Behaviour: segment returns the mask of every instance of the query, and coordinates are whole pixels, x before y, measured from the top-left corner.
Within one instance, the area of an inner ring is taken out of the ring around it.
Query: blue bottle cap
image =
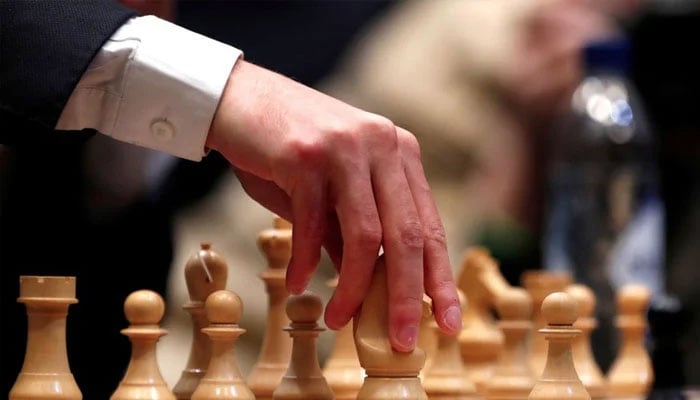
[[[631,48],[629,40],[623,36],[590,42],[583,49],[583,57],[584,67],[587,73],[600,72],[605,71],[623,74],[627,73],[631,62]]]

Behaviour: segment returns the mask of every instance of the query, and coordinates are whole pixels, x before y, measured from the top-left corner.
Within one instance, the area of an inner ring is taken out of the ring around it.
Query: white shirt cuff
[[[242,55],[241,50],[188,30],[154,16],[144,16],[131,19],[108,40],[93,60],[71,95],[56,125],[56,130],[77,130],[92,128],[115,139],[160,151],[182,158],[199,161],[206,155],[205,142],[214,115],[233,66]]]

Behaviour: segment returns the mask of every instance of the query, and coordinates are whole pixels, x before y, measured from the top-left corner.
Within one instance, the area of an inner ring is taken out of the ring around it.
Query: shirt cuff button
[[[159,141],[166,142],[172,140],[175,136],[175,128],[171,123],[166,120],[157,120],[152,123],[150,128],[152,133]]]

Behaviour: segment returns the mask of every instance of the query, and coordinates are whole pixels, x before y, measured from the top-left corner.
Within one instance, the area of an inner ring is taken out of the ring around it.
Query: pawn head
[[[544,300],[541,308],[542,314],[548,325],[573,325],[579,314],[579,307],[577,301],[569,294],[565,292],[555,292],[548,295]]]
[[[215,291],[208,296],[205,302],[205,310],[207,318],[211,324],[237,324],[241,318],[243,305],[240,298],[236,293],[224,289]]]
[[[572,296],[577,301],[579,308],[580,316],[586,318],[591,317],[594,313],[595,308],[596,304],[595,294],[588,286],[581,284],[573,284],[566,287],[566,292]]]
[[[138,290],[131,293],[126,299],[124,305],[124,310],[127,320],[133,325],[154,325],[159,323],[164,316],[165,308],[165,304],[163,298],[157,292],[150,290]]]
[[[319,296],[308,291],[299,295],[293,295],[288,298],[286,306],[286,312],[290,320],[295,323],[316,323],[323,313],[323,304]]]
[[[651,292],[647,286],[636,284],[631,284],[622,287],[618,292],[616,302],[620,314],[640,314],[645,312],[649,304],[651,296]]]

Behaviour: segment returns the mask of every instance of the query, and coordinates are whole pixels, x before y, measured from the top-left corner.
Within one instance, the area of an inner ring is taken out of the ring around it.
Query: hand
[[[329,328],[338,329],[348,323],[362,302],[371,281],[374,265],[382,246],[387,261],[390,340],[396,351],[410,351],[415,347],[421,315],[422,296],[425,291],[433,300],[437,323],[447,333],[457,334],[461,327],[461,313],[447,253],[444,230],[420,161],[420,149],[415,137],[385,118],[360,110],[282,76],[241,60],[234,68],[214,118],[206,145],[225,156],[234,167],[247,193],[267,208],[293,223],[293,254],[287,272],[287,287],[291,293],[303,292],[320,260],[321,247],[325,246],[340,272],[338,285],[326,308],[325,321]]]

